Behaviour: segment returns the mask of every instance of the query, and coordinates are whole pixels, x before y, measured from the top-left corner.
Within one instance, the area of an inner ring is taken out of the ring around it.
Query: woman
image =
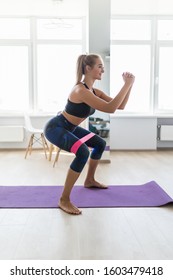
[[[96,187],[106,189],[105,185],[101,184],[95,180],[95,172],[98,164],[106,145],[105,141],[97,135],[79,126],[87,117],[91,115],[97,110],[109,113],[114,113],[118,109],[124,109],[129,97],[130,92],[135,78],[131,73],[127,72],[122,75],[124,82],[124,84],[119,93],[113,98],[110,97],[100,90],[93,88],[95,80],[101,80],[104,69],[103,59],[98,54],[90,54],[88,55],[80,55],[77,62],[77,79],[76,84],[69,95],[66,106],[63,112],[50,120],[45,127],[45,136],[50,142],[62,149],[75,154],[75,158],[72,162],[68,171],[63,190],[59,203],[59,207],[66,212],[70,214],[81,214],[81,212],[70,200],[70,196],[72,189],[87,161],[89,156],[89,147],[93,148],[90,157],[88,167],[88,172],[84,184],[85,187]]]

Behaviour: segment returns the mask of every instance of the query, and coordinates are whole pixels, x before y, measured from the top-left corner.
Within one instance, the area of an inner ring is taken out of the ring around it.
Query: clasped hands
[[[135,80],[135,77],[132,73],[128,72],[124,72],[122,75],[124,81],[126,84],[126,82],[131,84],[132,86]]]

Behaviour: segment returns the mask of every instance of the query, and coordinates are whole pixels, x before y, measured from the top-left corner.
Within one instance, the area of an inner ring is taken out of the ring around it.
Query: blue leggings
[[[66,151],[71,152],[71,149],[73,146],[78,140],[91,133],[91,132],[81,127],[74,125],[67,120],[62,114],[59,115],[51,119],[46,125],[44,131],[44,133],[47,139],[53,144],[61,149],[65,150]],[[78,149],[75,154],[76,156],[72,162],[70,166],[71,169],[75,171],[80,173],[84,167],[88,159],[89,154],[91,158],[96,160],[100,159],[105,148],[106,144],[106,142],[99,136],[94,134],[94,136],[92,137],[84,143],[82,143]],[[91,154],[91,156],[89,150],[88,146],[89,147],[93,148]]]

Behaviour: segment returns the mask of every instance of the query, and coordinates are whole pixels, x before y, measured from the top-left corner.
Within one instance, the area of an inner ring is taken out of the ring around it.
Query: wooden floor
[[[82,215],[78,216],[72,216],[65,213],[58,209],[0,209],[0,260],[28,259],[51,260],[70,260],[77,259],[94,260],[98,259],[109,260],[113,259],[122,260],[152,259],[161,260],[173,260],[173,206],[168,206],[159,208],[129,208],[83,209]],[[173,197],[173,151],[115,151],[111,153],[111,163],[101,163],[98,168],[97,173],[97,179],[109,185],[114,184],[141,184],[155,179],[169,195]],[[35,151],[25,161],[24,156],[25,151],[0,151],[0,185],[62,185],[64,181],[67,169],[72,159],[70,154],[61,154],[58,163],[54,169],[52,166],[53,162],[48,162],[40,151]],[[86,175],[87,165],[77,182],[77,184],[82,184]]]

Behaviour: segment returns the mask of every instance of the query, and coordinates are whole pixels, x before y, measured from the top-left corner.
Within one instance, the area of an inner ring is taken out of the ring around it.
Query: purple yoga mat
[[[109,186],[108,189],[86,188],[82,186],[75,186],[72,191],[71,198],[72,202],[77,206],[83,208],[93,208],[98,207],[102,208],[107,207],[153,207],[165,205],[169,203],[173,203],[173,199],[154,181],[152,181],[142,185],[121,185]],[[63,188],[62,186],[0,186],[0,208],[56,208]]]

